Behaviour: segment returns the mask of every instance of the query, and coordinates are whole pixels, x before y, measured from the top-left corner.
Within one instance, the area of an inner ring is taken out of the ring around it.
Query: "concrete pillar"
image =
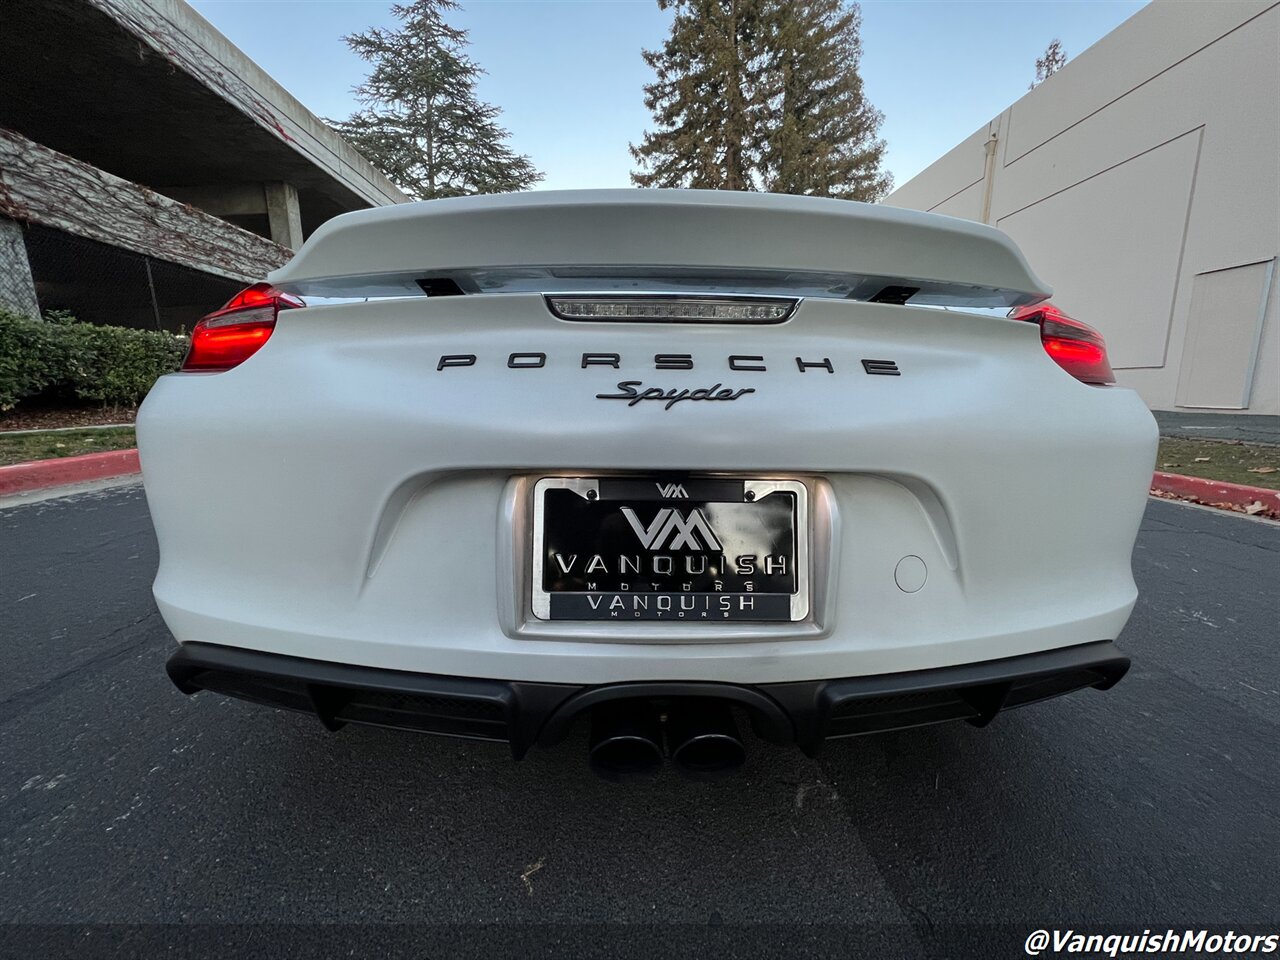
[[[0,307],[22,315],[39,318],[40,312],[28,259],[22,228],[14,221],[0,218]]]
[[[297,250],[303,243],[299,201],[296,188],[291,184],[283,182],[268,182],[263,184],[270,227],[270,236],[273,241],[290,249]]]

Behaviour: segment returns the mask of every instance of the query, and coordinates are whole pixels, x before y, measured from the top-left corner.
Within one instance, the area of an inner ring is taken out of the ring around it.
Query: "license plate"
[[[532,612],[542,620],[579,620],[711,622],[742,621],[792,622],[808,617],[809,563],[806,486],[794,480],[704,478],[556,477],[540,479],[534,487]]]

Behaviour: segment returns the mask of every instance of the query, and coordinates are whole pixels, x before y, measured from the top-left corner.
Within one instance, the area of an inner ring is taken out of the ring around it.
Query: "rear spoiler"
[[[1008,307],[1037,303],[1052,293],[1034,274],[1009,236],[984,224],[914,211],[828,198],[701,190],[589,190],[474,196],[395,205],[345,214],[322,224],[288,264],[268,275],[269,282],[285,292],[311,296],[364,297],[506,292],[643,291],[770,293],[934,305]]]

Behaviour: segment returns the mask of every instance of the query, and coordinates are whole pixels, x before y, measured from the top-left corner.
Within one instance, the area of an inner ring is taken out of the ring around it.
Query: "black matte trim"
[[[899,305],[905,305],[914,295],[920,291],[919,287],[899,285],[888,285],[883,287],[867,300],[872,303]]]
[[[959,719],[984,727],[999,711],[1089,687],[1106,690],[1122,679],[1131,662],[1109,640],[1002,659],[911,672],[813,682],[765,685],[762,689],[778,700],[797,723],[796,742],[809,753],[815,751],[824,740]]]
[[[466,294],[456,280],[449,277],[437,277],[433,278],[422,278],[417,281],[419,286],[428,297],[451,296],[461,296]]]
[[[687,681],[635,682],[595,685],[561,684],[452,677],[333,663],[201,643],[183,644],[167,663],[168,676],[187,695],[205,689],[267,705],[313,713],[329,731],[354,722],[449,736],[509,742],[514,756],[520,759],[534,743],[548,747],[563,740],[575,719],[596,705],[624,700],[652,701],[694,697],[724,700],[746,709],[759,736],[776,744],[794,743],[812,755],[826,740],[954,720],[985,726],[1001,711],[1089,687],[1107,690],[1123,677],[1131,663],[1109,640],[992,661],[866,677],[752,685]]]
[[[202,643],[187,643],[171,656],[165,669],[177,688],[189,694],[205,689],[267,705],[313,713],[331,730],[351,722],[466,738],[510,742],[517,756],[524,755],[544,717],[561,701],[580,688],[571,685],[525,684],[388,670],[292,657]]]

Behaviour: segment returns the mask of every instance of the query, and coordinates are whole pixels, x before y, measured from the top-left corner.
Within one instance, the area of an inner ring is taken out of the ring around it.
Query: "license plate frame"
[[[793,478],[598,474],[542,477],[533,485],[530,538],[532,561],[528,609],[536,620],[567,623],[601,622],[794,624],[808,620],[811,610],[810,492],[806,483]],[[617,586],[622,573],[634,572],[622,556],[549,549],[547,535],[582,547],[582,541],[602,543],[602,530],[589,528],[595,516],[608,525],[612,544],[627,542],[630,554],[659,589],[639,589],[628,579],[627,590],[599,586],[602,580]],[[668,577],[655,574],[660,556],[685,565]],[[595,590],[572,589],[594,562]],[[757,573],[743,576],[743,557],[754,556]],[[720,572],[719,588],[690,590],[685,584],[704,586]],[[778,547],[789,538],[789,551],[761,552],[760,546]],[[785,537],[780,523],[784,512],[791,518]],[[755,552],[733,553],[744,545],[755,545]],[[574,527],[572,513],[588,520]]]

